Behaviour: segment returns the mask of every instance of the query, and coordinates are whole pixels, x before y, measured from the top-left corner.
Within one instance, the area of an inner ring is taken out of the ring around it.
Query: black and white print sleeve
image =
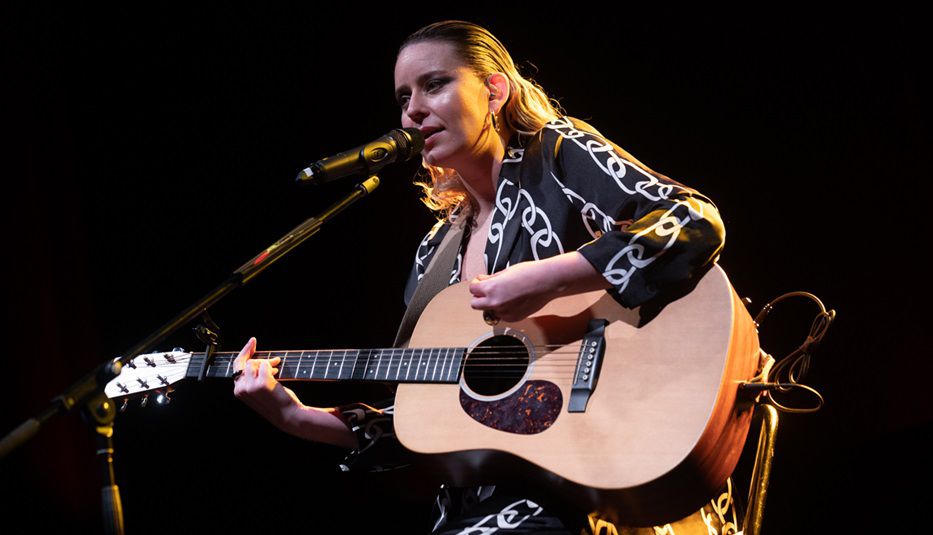
[[[352,432],[357,436],[358,448],[348,453],[339,466],[342,471],[352,471],[356,472],[393,470],[410,464],[410,453],[401,446],[395,435],[393,422],[394,412],[394,398],[387,398],[371,405],[360,403],[353,403],[338,407],[341,416]]]
[[[567,117],[548,123],[546,130],[554,150],[551,168],[545,170],[579,212],[587,231],[593,239],[576,249],[613,285],[609,292],[625,307],[638,306],[657,296],[662,289],[686,282],[716,259],[724,243],[724,228],[717,210],[711,202],[697,192],[663,176],[650,173],[623,156],[624,151],[597,134],[580,128]]]

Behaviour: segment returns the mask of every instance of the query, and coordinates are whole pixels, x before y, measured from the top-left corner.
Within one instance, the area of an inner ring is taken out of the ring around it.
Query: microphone
[[[300,172],[296,178],[297,183],[323,184],[350,175],[362,173],[373,174],[389,163],[408,160],[422,151],[424,147],[424,136],[417,128],[401,128],[394,130],[372,142],[315,162]]]

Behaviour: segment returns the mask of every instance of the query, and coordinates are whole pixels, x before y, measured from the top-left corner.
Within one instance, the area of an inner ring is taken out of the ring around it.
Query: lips
[[[426,141],[432,137],[435,134],[444,130],[443,128],[437,127],[427,127],[420,129],[420,130],[424,136],[425,140]]]

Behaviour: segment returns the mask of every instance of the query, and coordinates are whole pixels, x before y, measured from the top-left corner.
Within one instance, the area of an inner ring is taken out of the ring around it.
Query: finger
[[[491,308],[489,304],[488,299],[484,297],[473,297],[471,300],[471,308],[475,310],[485,310]]]
[[[255,337],[251,337],[234,360],[233,365],[233,370],[240,370],[244,369],[246,361],[250,359],[255,351],[257,341]]]
[[[274,376],[277,369],[271,365],[269,360],[262,360],[259,365],[258,376],[263,378],[267,377]]]
[[[477,276],[470,282],[469,286],[469,290],[471,294],[475,297],[486,297],[486,290],[485,286],[479,276]]]

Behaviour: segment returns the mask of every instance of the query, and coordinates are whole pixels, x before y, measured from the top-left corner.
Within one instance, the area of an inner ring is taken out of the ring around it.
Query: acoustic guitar
[[[256,352],[257,358],[281,357],[279,381],[376,381],[398,383],[394,411],[395,434],[405,447],[424,456],[427,466],[458,486],[514,477],[612,521],[649,525],[685,516],[699,508],[722,486],[738,461],[750,425],[751,405],[739,395],[739,384],[756,376],[759,350],[755,325],[721,268],[714,265],[688,294],[671,302],[644,325],[639,310],[623,308],[604,290],[556,299],[526,320],[489,327],[479,312],[471,309],[467,282],[450,286],[430,301],[415,328],[408,348],[281,351]],[[199,377],[205,365],[205,354],[175,351],[136,356],[106,388],[107,396],[117,398],[163,390],[184,379]],[[235,352],[217,352],[206,370],[206,377],[230,378]]]

